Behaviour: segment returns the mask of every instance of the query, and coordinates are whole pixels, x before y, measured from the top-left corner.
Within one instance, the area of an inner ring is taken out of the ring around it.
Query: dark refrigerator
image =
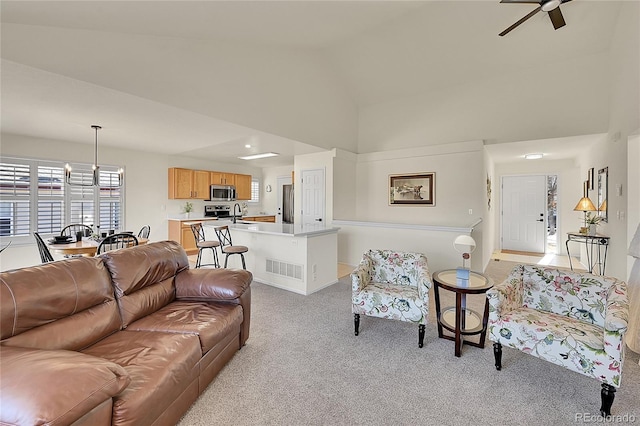
[[[287,223],[294,224],[294,190],[292,184],[283,185],[283,196],[282,205],[283,223]]]

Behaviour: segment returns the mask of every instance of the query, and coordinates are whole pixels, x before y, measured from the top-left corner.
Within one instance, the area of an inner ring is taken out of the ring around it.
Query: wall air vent
[[[296,279],[301,280],[303,279],[303,266],[280,261],[272,259],[266,259],[266,271],[272,273]]]

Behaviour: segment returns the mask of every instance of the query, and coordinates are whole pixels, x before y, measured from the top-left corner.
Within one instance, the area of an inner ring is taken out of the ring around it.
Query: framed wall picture
[[[435,206],[435,173],[431,172],[422,173],[395,175],[389,175],[389,205],[414,205]]]
[[[590,168],[588,172],[587,183],[588,181],[588,189],[590,190],[594,190],[595,188],[595,179],[594,168]]]

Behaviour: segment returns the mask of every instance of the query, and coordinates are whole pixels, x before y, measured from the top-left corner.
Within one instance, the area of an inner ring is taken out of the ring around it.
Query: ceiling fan
[[[538,7],[499,34],[500,37],[505,35],[517,27],[536,14],[541,11],[548,12],[551,22],[556,30],[566,25],[566,24],[559,6],[572,0],[542,0],[538,1],[534,0],[501,0],[501,3],[537,4]]]

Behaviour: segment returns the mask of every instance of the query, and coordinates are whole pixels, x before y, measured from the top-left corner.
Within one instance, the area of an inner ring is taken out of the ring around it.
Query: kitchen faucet
[[[242,213],[241,207],[240,207],[239,203],[235,203],[233,208],[233,212],[232,223],[236,224],[236,206],[238,209],[238,213]]]

